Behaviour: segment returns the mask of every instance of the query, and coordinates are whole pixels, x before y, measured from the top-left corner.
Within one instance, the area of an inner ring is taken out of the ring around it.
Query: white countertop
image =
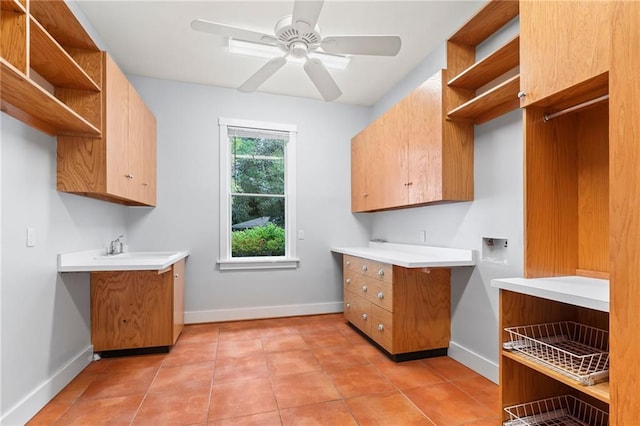
[[[492,287],[543,298],[606,312],[609,312],[609,280],[591,278],[576,276],[561,276],[563,277],[539,278],[513,278],[495,279],[491,280]]]
[[[473,250],[448,248],[429,246],[424,246],[405,244],[370,242],[368,246],[350,247],[335,247],[330,250],[334,252],[360,257],[372,260],[404,267],[409,268],[438,267],[467,266],[472,266],[476,263],[474,257]]]
[[[116,255],[105,255],[105,249],[95,249],[86,251],[58,254],[58,272],[82,272],[115,271],[156,270],[161,270],[166,268],[189,255],[189,251],[147,251],[143,252],[139,251],[126,252]]]

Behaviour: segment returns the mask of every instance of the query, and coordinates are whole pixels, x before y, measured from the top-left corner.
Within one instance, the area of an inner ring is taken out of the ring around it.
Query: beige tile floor
[[[177,343],[168,354],[107,358],[92,363],[32,419],[28,425],[328,425],[499,425],[498,386],[448,357],[442,357],[397,363],[390,360],[347,325],[341,314],[302,317],[194,325],[186,326]]]

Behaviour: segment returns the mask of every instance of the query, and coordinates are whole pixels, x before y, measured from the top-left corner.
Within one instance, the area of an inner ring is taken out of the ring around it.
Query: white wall
[[[490,279],[523,275],[523,177],[522,134],[522,112],[517,110],[475,128],[474,157],[474,201],[470,202],[428,206],[387,212],[368,214],[372,221],[372,238],[379,238],[394,242],[420,244],[420,230],[426,230],[428,245],[474,249],[479,258],[482,248],[482,237],[508,238],[507,264],[478,261],[477,267],[452,268],[452,306],[450,355],[494,381],[498,381],[498,291],[490,287]],[[441,68],[446,68],[446,50],[444,42],[391,91],[372,108],[372,119],[378,116]],[[479,59],[514,35],[518,29],[517,18],[478,48],[477,55]]]
[[[0,418],[3,424],[19,424],[30,417],[88,363],[90,355],[89,274],[57,274],[57,253],[97,248],[126,230],[126,208],[121,206],[56,191],[56,140],[33,129],[3,113],[0,115],[1,157],[1,266],[0,314],[1,344],[0,378],[1,382]],[[35,227],[36,246],[26,248],[26,227]]]
[[[158,123],[158,206],[154,209],[130,209],[128,213],[129,232],[128,239],[132,249],[186,249],[192,252],[187,262],[185,300],[186,322],[195,322],[338,311],[342,311],[342,298],[340,258],[330,253],[331,245],[366,243],[370,235],[369,218],[356,218],[350,214],[350,138],[369,120],[369,109],[297,98],[260,94],[244,94],[235,90],[132,76],[132,82],[156,116]],[[293,270],[233,271],[220,272],[216,264],[219,254],[219,220],[218,117],[234,118],[294,124],[298,127],[297,150],[297,227],[305,232],[305,240],[298,240],[299,269]]]

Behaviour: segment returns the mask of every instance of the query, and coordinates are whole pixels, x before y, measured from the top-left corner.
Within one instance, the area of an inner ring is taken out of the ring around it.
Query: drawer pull
[[[350,284],[351,281],[350,278],[346,278],[345,282],[347,283],[345,284]]]
[[[351,304],[350,303],[346,303],[346,308],[349,309],[351,308]]]
[[[368,288],[366,285],[363,285],[361,288],[363,292],[367,292]]]
[[[377,298],[382,299],[384,299],[384,295],[383,292],[378,292],[377,294]]]
[[[351,264],[351,262],[350,261],[346,261],[345,265],[346,263],[346,266],[350,266]]]
[[[384,276],[384,271],[385,270],[382,269],[378,270],[377,274],[379,275],[377,276],[382,276],[380,277]]]
[[[384,325],[381,323],[380,323],[377,325],[377,329],[380,331],[384,331]]]
[[[367,265],[362,265],[361,269],[366,272],[368,269]]]
[[[363,313],[361,316],[363,320],[367,320],[368,316],[366,313]]]

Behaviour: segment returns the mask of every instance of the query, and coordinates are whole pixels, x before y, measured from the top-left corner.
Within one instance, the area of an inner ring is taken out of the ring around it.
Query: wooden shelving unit
[[[448,112],[448,118],[452,120],[468,121],[472,121],[476,124],[481,124],[515,109],[519,107],[519,101],[517,97],[512,95],[518,91],[520,83],[519,75],[517,75],[485,92],[471,99],[465,103]]]
[[[2,77],[0,97],[2,111],[45,133],[53,135],[101,136],[101,72],[100,51],[70,10],[63,0],[32,0],[24,3],[13,0],[0,0],[2,27],[1,54],[0,58]]]
[[[100,135],[100,130],[55,97],[2,58],[0,58],[0,72],[2,77],[0,80],[1,110],[31,126],[51,135],[70,133],[82,135]]]
[[[518,108],[519,75],[505,77],[519,67],[519,36],[515,37],[483,59],[476,62],[476,48],[519,14],[519,2],[515,0],[493,0],[488,3],[447,41],[447,70],[453,76],[448,83],[449,88],[462,94],[463,103],[454,106],[448,111],[447,119],[457,121],[469,121],[480,124]],[[495,80],[495,85],[487,90],[485,86],[493,84]]]
[[[30,65],[36,72],[56,87],[62,87],[83,90],[100,91],[100,88],[93,80],[79,65],[58,43],[42,26],[42,25],[31,16],[30,25],[30,41],[31,45],[30,54]]]

